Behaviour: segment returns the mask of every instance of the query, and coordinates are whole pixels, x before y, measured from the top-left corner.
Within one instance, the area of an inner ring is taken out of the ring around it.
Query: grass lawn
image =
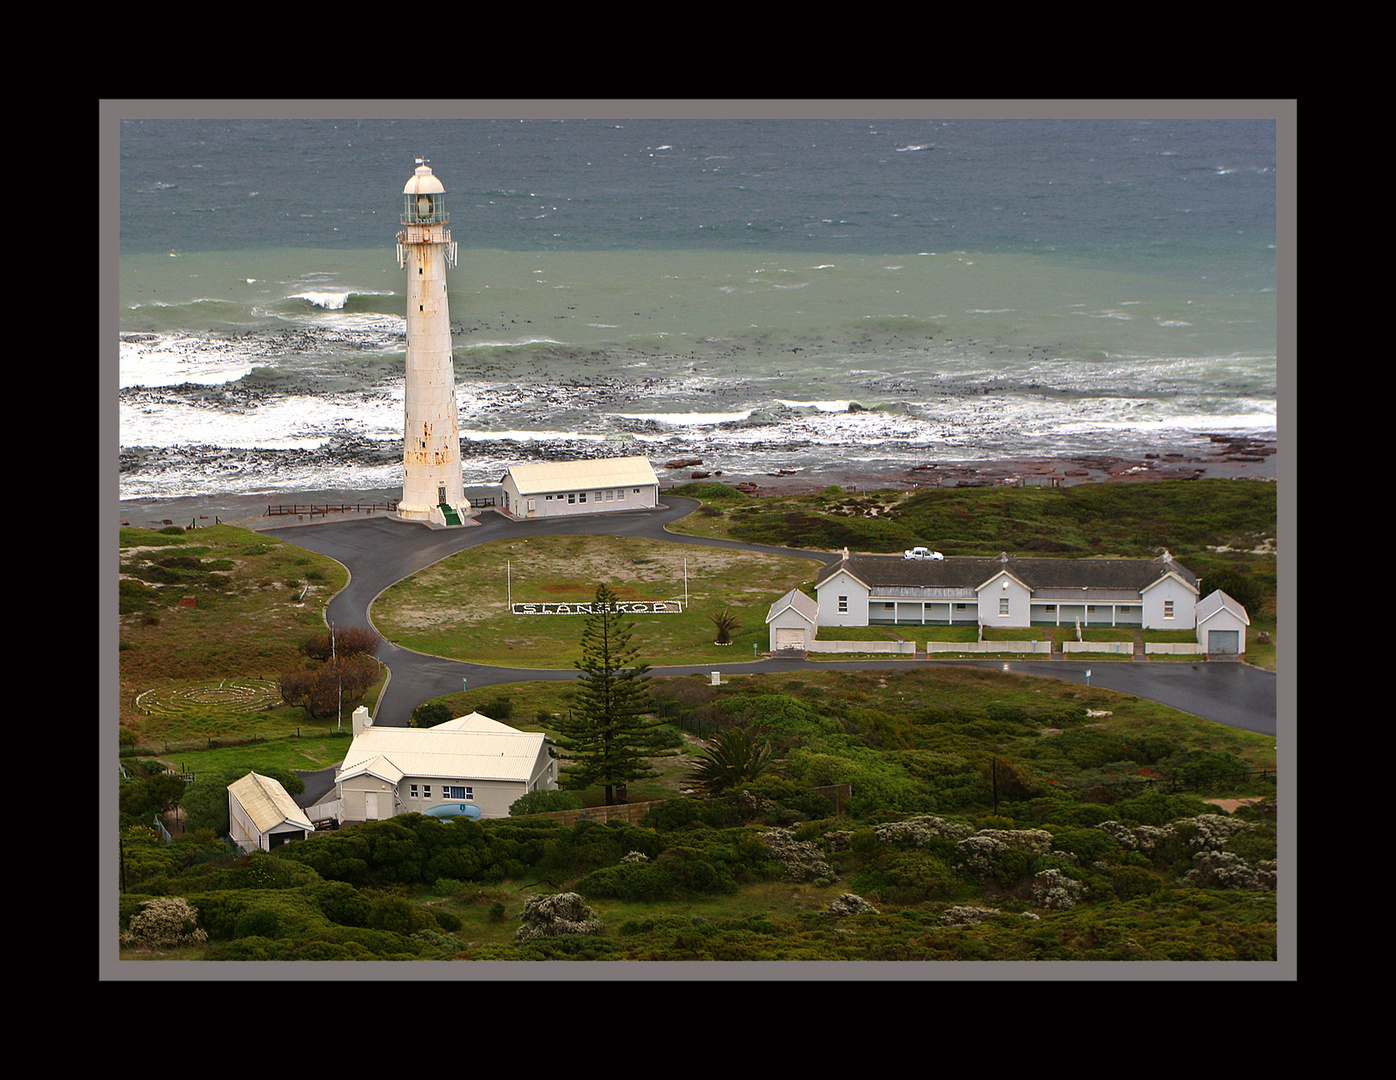
[[[597,583],[607,583],[622,601],[684,600],[686,571],[688,604],[681,613],[634,615],[635,643],[649,664],[735,662],[768,650],[770,637],[764,620],[772,601],[812,579],[819,565],[811,560],[633,539],[589,536],[542,537],[489,543],[454,555],[387,589],[375,602],[371,613],[376,627],[395,644],[425,653],[486,664],[567,669],[579,658],[583,615],[515,615],[508,602],[586,603],[593,599]],[[717,646],[711,616],[727,608],[736,614],[741,624],[729,646]]]

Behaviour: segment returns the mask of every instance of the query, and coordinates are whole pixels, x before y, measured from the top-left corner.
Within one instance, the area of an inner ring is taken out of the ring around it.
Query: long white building
[[[517,465],[511,466],[500,479],[504,494],[504,509],[523,519],[655,508],[658,504],[659,481],[648,459],[642,456],[632,456]]]
[[[896,555],[852,554],[826,570],[816,583],[819,626],[866,626],[872,624],[977,624],[987,627],[1028,627],[1033,625],[1130,626],[1148,629],[1195,629],[1198,592],[1196,576],[1166,553],[1158,559],[1024,558],[1003,554],[994,558],[957,557],[917,559]]]

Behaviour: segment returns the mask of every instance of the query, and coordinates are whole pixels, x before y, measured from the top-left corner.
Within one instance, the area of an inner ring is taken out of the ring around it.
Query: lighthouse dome
[[[404,194],[408,195],[425,194],[436,194],[444,192],[444,187],[428,165],[423,163],[418,165],[413,175],[404,187]]]

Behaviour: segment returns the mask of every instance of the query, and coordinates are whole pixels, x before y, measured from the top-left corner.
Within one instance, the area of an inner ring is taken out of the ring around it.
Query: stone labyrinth
[[[230,708],[240,711],[253,711],[277,704],[282,700],[277,681],[252,678],[232,678],[147,690],[137,697],[135,705],[147,714],[176,714],[195,708],[212,706]]]

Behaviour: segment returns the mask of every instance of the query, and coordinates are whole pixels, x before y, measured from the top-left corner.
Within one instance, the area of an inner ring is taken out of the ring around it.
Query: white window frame
[[[1164,602],[1163,613],[1163,617],[1167,619],[1171,619],[1175,617],[1174,612],[1174,601],[1171,599],[1165,599]]]
[[[999,610],[998,614],[1001,616],[1008,616],[1010,613],[1010,601],[1008,597],[1000,597],[999,602]]]
[[[838,597],[838,613],[846,613],[849,611],[848,596],[844,595]]]

